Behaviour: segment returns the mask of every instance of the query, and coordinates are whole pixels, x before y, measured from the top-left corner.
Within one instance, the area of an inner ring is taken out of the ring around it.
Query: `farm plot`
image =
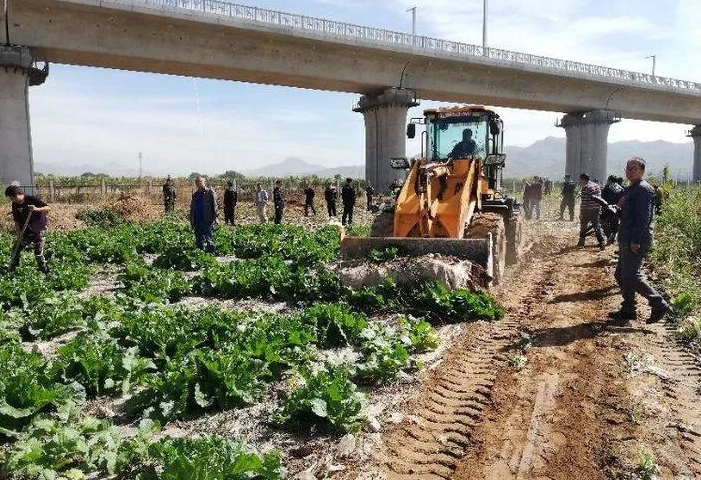
[[[390,281],[371,288],[345,288],[329,266],[338,256],[339,230],[331,225],[312,232],[298,226],[243,226],[215,230],[219,258],[194,250],[188,224],[167,220],[146,224],[97,225],[50,237],[47,252],[52,270],[48,277],[36,274],[29,254],[16,274],[0,278],[0,478],[129,478],[198,479],[281,478],[302,447],[359,432],[373,421],[371,400],[377,392],[411,380],[442,339],[434,324],[502,319],[504,312],[486,293],[448,289],[439,284],[399,286]],[[10,236],[0,236],[0,255],[6,256],[11,246]],[[221,422],[232,424],[248,418],[247,428],[225,428]],[[96,278],[114,288],[95,288]]]

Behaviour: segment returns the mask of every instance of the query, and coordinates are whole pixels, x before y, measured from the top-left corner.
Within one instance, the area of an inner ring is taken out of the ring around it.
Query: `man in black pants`
[[[601,207],[599,202],[594,197],[601,197],[601,189],[597,183],[590,181],[589,174],[581,173],[579,181],[581,188],[580,221],[580,232],[578,246],[583,248],[590,225],[593,230],[601,250],[605,249],[604,237],[600,220]]]
[[[347,177],[345,185],[342,187],[342,191],[341,193],[343,205],[342,221],[342,225],[351,224],[353,219],[353,211],[355,203],[356,197],[356,193],[354,188],[352,184],[352,179]]]
[[[227,181],[227,187],[224,193],[224,210],[225,224],[231,226],[235,225],[235,208],[237,204],[238,193],[236,188],[234,186],[232,181]]]
[[[273,197],[275,214],[274,223],[277,224],[282,224],[282,219],[284,207],[284,201],[282,196],[281,187],[281,180],[276,180],[274,189],[273,190]]]
[[[308,184],[304,190],[305,198],[305,203],[304,207],[305,217],[309,215],[309,208],[312,212],[316,216],[316,211],[314,205],[315,190]]]
[[[637,318],[636,301],[636,292],[647,299],[651,307],[652,311],[647,323],[659,322],[668,312],[670,307],[661,296],[646,280],[642,271],[642,264],[653,243],[654,207],[654,191],[651,185],[643,179],[646,164],[642,158],[634,157],[627,162],[626,175],[630,184],[617,205],[621,212],[621,218],[618,235],[619,255],[615,276],[622,293],[623,301],[620,309],[610,315],[618,325],[627,326],[629,321]]]
[[[575,195],[576,185],[571,179],[571,175],[565,175],[565,181],[564,181],[561,194],[562,198],[560,206],[560,220],[564,220],[564,214],[565,208],[569,210],[570,221],[574,220]]]
[[[16,253],[10,260],[8,267],[8,271],[14,271],[19,264],[22,251],[32,243],[38,269],[44,273],[48,273],[48,269],[44,255],[45,240],[48,223],[46,213],[50,211],[50,207],[37,197],[25,194],[19,186],[11,185],[5,191],[5,195],[12,203],[12,214],[18,243]]]
[[[337,203],[337,191],[335,186],[331,182],[325,190],[324,194],[327,207],[328,214],[330,219],[337,217],[336,201]]]

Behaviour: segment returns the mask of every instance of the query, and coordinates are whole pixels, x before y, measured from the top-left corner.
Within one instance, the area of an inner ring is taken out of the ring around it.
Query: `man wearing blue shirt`
[[[626,175],[630,184],[617,205],[622,215],[618,232],[619,256],[615,276],[620,287],[623,298],[621,309],[611,314],[619,325],[627,325],[629,320],[637,318],[636,301],[636,292],[647,299],[652,311],[647,323],[659,322],[669,312],[669,306],[662,297],[646,280],[641,266],[653,243],[654,209],[654,191],[651,185],[643,179],[646,164],[643,158],[633,157],[627,162]]]
[[[213,227],[217,217],[217,207],[215,194],[213,190],[206,185],[206,178],[200,175],[196,178],[195,183],[196,189],[192,196],[190,208],[190,222],[195,234],[196,247],[212,254],[215,254],[215,244],[213,238]]]

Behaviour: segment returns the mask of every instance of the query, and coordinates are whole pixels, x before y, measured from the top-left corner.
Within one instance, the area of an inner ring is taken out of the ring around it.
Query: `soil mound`
[[[137,221],[148,217],[149,206],[142,198],[125,193],[122,193],[116,201],[112,202],[108,207],[119,213],[123,219]]]
[[[430,254],[418,257],[402,257],[380,264],[376,264],[358,260],[343,262],[337,266],[336,271],[343,285],[356,288],[379,285],[387,278],[392,278],[398,285],[409,286],[429,282],[438,282],[451,289],[457,289],[461,288],[473,290],[486,288],[491,280],[483,268],[469,261],[438,254]]]

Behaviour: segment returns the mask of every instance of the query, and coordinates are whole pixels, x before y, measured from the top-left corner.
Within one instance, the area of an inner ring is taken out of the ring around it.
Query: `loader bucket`
[[[377,250],[392,246],[398,248],[401,256],[409,256],[416,257],[431,254],[439,254],[445,256],[450,256],[470,261],[484,268],[487,273],[493,277],[494,264],[492,254],[492,240],[491,235],[487,238],[475,239],[431,238],[407,237],[362,237],[344,236],[341,240],[341,258],[345,260],[361,259],[366,258],[373,249]]]

